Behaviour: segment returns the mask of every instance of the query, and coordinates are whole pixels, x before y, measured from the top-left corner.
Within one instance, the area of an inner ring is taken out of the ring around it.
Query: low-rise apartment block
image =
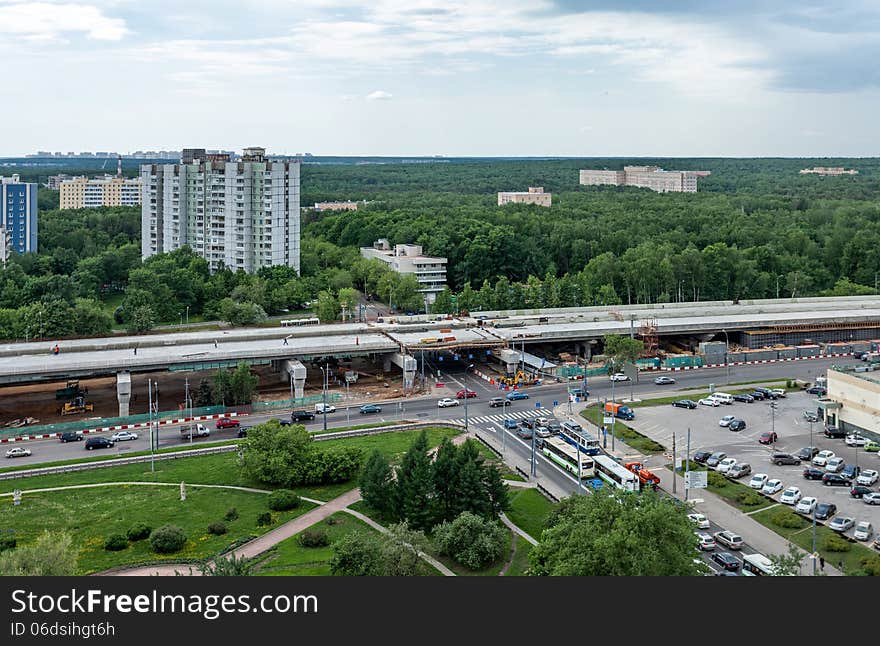
[[[590,186],[602,185],[629,186],[648,188],[656,192],[697,192],[697,178],[708,176],[711,171],[668,171],[656,166],[625,166],[623,170],[580,170],[580,184]]]
[[[387,239],[378,239],[373,246],[360,249],[361,256],[365,258],[376,258],[383,262],[393,271],[403,274],[414,274],[421,287],[418,291],[424,294],[429,304],[433,303],[438,295],[446,286],[446,271],[447,259],[443,257],[435,257],[422,255],[422,245],[397,244],[392,248]]]
[[[333,202],[323,202],[315,203],[314,208],[315,211],[322,211],[326,210],[333,211],[357,210],[358,206],[358,202],[350,201],[337,201]]]
[[[551,207],[552,198],[552,194],[544,192],[543,187],[529,187],[527,192],[498,192],[498,206],[511,203],[532,204],[547,207]]]
[[[858,174],[859,171],[854,169],[846,169],[842,167],[815,167],[810,169],[804,169],[799,171],[800,174],[838,175],[853,175]]]
[[[142,204],[142,180],[138,178],[127,179],[122,177],[106,175],[100,178],[88,178],[84,176],[66,180],[60,183],[60,208],[67,209],[93,208],[119,206],[136,206]]]

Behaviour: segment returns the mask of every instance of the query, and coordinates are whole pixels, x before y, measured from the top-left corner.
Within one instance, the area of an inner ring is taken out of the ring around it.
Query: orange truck
[[[635,415],[633,410],[627,406],[614,402],[606,402],[604,410],[607,413],[621,419],[630,420],[634,419]]]
[[[655,490],[657,489],[660,483],[660,479],[650,471],[640,462],[630,462],[623,465],[628,469],[634,473],[639,477],[640,484],[640,488],[644,488],[649,486]]]

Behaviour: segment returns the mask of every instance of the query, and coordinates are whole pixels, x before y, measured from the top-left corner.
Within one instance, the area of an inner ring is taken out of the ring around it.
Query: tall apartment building
[[[131,206],[142,205],[142,181],[141,177],[129,179],[107,175],[103,177],[90,179],[84,176],[62,181],[60,185],[60,208],[65,209],[94,208],[108,206]]]
[[[710,171],[667,171],[655,166],[625,166],[622,171],[612,170],[580,170],[580,184],[592,186],[597,185],[630,186],[648,188],[656,192],[697,192],[697,180],[710,174]]]
[[[371,247],[365,247],[360,249],[361,256],[365,258],[377,258],[387,265],[393,271],[403,274],[414,274],[421,287],[418,291],[425,294],[428,304],[434,303],[437,295],[446,287],[446,271],[447,259],[443,257],[422,256],[422,246],[402,244],[395,245],[393,249],[387,239],[380,239]]]
[[[498,192],[498,206],[510,203],[537,204],[541,206],[550,207],[552,200],[552,194],[544,192],[543,187],[529,187],[527,192]]]
[[[815,167],[810,169],[804,169],[799,171],[800,174],[838,175],[853,175],[858,174],[859,171],[854,169],[846,169],[842,167]]]
[[[5,259],[9,252],[26,253],[34,253],[38,251],[37,238],[37,197],[38,185],[34,183],[26,183],[20,182],[20,176],[16,174],[9,177],[0,176],[0,230],[0,244],[5,243],[2,255]]]
[[[231,162],[227,153],[209,154],[202,149],[186,149],[181,157],[189,161],[176,164],[146,164],[141,166],[141,180],[143,184],[142,225],[142,254],[144,258],[188,245],[207,261],[212,272],[223,266],[236,270],[255,271],[264,266],[287,265],[300,271],[300,161],[277,161],[267,158],[263,148],[246,148],[239,162]]]

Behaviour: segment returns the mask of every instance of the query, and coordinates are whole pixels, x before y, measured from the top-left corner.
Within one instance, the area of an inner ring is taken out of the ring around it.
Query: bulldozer
[[[88,394],[88,387],[80,387],[78,380],[68,380],[65,388],[55,390],[55,399],[68,399],[72,397],[77,397],[83,395]]]
[[[79,414],[77,413],[92,412],[94,409],[94,405],[90,403],[86,403],[82,396],[79,396],[70,401],[65,403],[60,412],[62,415]]]

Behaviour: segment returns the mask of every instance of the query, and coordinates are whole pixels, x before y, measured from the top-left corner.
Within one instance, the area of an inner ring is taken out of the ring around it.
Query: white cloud
[[[377,90],[365,96],[367,100],[389,100],[392,98],[392,94],[381,90]]]
[[[84,4],[55,4],[47,2],[16,2],[11,4],[7,3],[0,7],[0,34],[11,34],[20,35],[30,41],[50,41],[59,39],[61,34],[73,32],[82,32],[90,39],[96,40],[119,41],[129,32],[123,19],[107,17],[97,6]]]

